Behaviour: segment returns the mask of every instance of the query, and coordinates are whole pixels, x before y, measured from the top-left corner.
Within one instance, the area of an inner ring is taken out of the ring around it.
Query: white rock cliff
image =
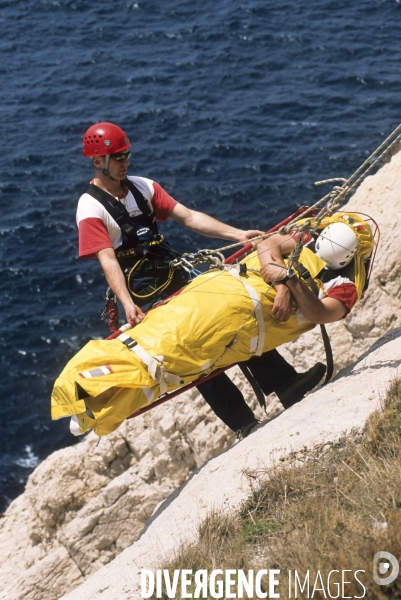
[[[194,541],[199,525],[213,509],[238,510],[241,504],[252,492],[252,479],[246,476],[246,472],[261,472],[292,454],[334,442],[344,435],[361,428],[370,414],[380,407],[380,402],[390,382],[398,373],[400,361],[398,357],[401,349],[401,328],[397,328],[380,340],[353,365],[343,370],[332,383],[310,395],[305,399],[270,422],[260,426],[250,436],[227,451],[211,459],[193,474],[186,483],[169,497],[157,510],[139,539],[108,565],[96,573],[77,589],[62,598],[65,600],[141,600],[141,569],[160,569],[164,561],[169,559],[182,543]]]
[[[397,374],[401,344],[399,327],[400,302],[399,293],[401,264],[398,254],[401,237],[397,233],[401,203],[401,153],[398,153],[373,176],[366,178],[345,208],[371,215],[380,224],[381,238],[370,286],[366,296],[346,319],[329,327],[337,370],[360,358],[383,334],[394,329],[393,333],[327,386],[308,396],[303,402],[284,413],[232,448],[234,436],[213,414],[195,391],[190,391],[138,418],[128,421],[116,432],[97,443],[96,435],[90,434],[77,445],[52,454],[30,476],[24,493],[11,504],[0,522],[0,600],[55,600],[67,593],[68,600],[89,599],[126,600],[138,597],[139,569],[154,567],[183,540],[194,534],[198,522],[215,505],[237,507],[250,489],[242,474],[244,467],[268,465],[272,458],[296,449],[335,439],[351,427],[362,428],[369,413],[376,408],[390,380]],[[322,358],[323,350],[319,332],[314,330],[282,350],[300,372]],[[230,372],[254,408],[255,403],[248,387],[235,368]],[[257,414],[264,419],[276,413],[281,405],[271,396],[267,415]],[[133,544],[155,510],[155,515],[138,541]],[[156,507],[173,492],[172,496],[161,506]]]

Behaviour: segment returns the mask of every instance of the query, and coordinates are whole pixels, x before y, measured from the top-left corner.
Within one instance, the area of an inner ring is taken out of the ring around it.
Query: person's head
[[[324,260],[329,268],[333,270],[338,270],[348,265],[352,260],[357,250],[358,244],[357,237],[351,226],[345,223],[334,222],[330,224],[322,230],[316,241],[315,248],[317,256]]]
[[[103,122],[92,125],[85,133],[83,139],[83,153],[85,157],[90,157],[96,170],[105,176],[115,180],[121,180],[125,178],[127,169],[129,165],[130,151],[129,153],[130,143],[128,137],[122,129],[113,123],[106,122]]]

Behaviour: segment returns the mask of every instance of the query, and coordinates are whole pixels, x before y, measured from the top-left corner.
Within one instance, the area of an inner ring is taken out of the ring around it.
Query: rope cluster
[[[296,268],[298,265],[299,258],[303,245],[303,232],[311,229],[311,222],[307,221],[300,226],[295,223],[312,209],[317,207],[326,201],[326,204],[318,213],[315,218],[315,223],[314,232],[318,229],[323,219],[327,216],[336,213],[349,195],[387,154],[401,141],[401,123],[362,164],[348,179],[341,178],[331,179],[315,182],[316,186],[331,183],[335,183],[342,182],[341,186],[335,185],[329,193],[319,200],[310,208],[291,222],[279,229],[279,233],[283,234],[287,234],[295,230],[299,232],[298,239],[294,249],[289,257],[290,264]]]
[[[116,332],[119,328],[119,319],[117,302],[117,298],[113,293],[110,287],[106,290],[106,303],[103,311],[100,317],[102,321],[108,315],[108,325],[111,332]]]
[[[360,166],[348,179],[342,178],[334,178],[315,182],[316,186],[333,183],[336,184],[340,183],[343,185],[335,185],[331,191],[287,224],[278,229],[278,233],[282,235],[287,235],[297,230],[298,234],[295,247],[289,257],[289,263],[296,269],[299,263],[299,259],[303,246],[303,233],[311,230],[312,225],[310,220],[306,220],[303,224],[299,225],[299,221],[308,215],[312,210],[317,208],[326,203],[319,211],[314,218],[315,224],[314,231],[319,229],[321,222],[326,216],[331,215],[338,211],[341,206],[349,195],[387,154],[401,141],[401,123]],[[214,250],[204,250],[199,252],[205,253],[205,256],[218,255],[224,251],[238,247],[243,243],[236,243]],[[274,234],[263,234],[248,241],[252,243],[269,237]],[[218,268],[224,269],[224,256]]]
[[[182,268],[189,273],[196,267],[203,264],[207,264],[211,268],[224,269],[224,262],[225,258],[222,252],[225,248],[214,250],[204,249],[194,253],[185,253],[180,257],[173,260],[171,264],[174,269],[178,268]]]

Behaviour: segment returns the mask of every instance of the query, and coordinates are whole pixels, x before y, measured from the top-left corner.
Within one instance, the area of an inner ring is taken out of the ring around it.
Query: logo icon
[[[373,577],[376,584],[382,585],[386,585],[392,583],[397,577],[399,573],[399,565],[398,560],[390,553],[385,551],[381,551],[375,554],[373,562]],[[391,573],[383,578],[383,576],[389,573],[390,567],[392,568]]]

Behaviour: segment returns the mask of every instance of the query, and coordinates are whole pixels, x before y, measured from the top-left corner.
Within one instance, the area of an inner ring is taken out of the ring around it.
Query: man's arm
[[[262,269],[263,265],[267,264],[272,261],[271,255],[273,250],[278,255],[283,265],[282,256],[289,255],[295,245],[294,240],[290,237],[276,233],[259,243],[257,247],[259,261]],[[292,303],[290,290],[286,285],[277,281],[272,284],[276,291],[276,295],[274,299],[273,306],[271,311],[274,317],[280,322],[287,322],[291,315]]]
[[[128,322],[139,323],[145,316],[140,307],[136,306],[133,302],[127,287],[124,275],[116,258],[114,250],[111,248],[104,248],[97,253],[97,256],[102,267],[109,285],[122,304],[125,311],[126,317]]]
[[[179,203],[177,203],[170,215],[171,218],[180,224],[197,233],[210,237],[234,241],[243,242],[263,234],[265,232],[258,230],[243,230],[233,227],[218,220],[204,213],[190,209]]]
[[[291,253],[295,246],[295,240],[291,237],[287,235],[282,235],[278,233],[275,233],[268,238],[260,242],[257,247],[259,260],[261,267],[272,262],[271,254],[273,254],[281,260],[283,256],[287,256]]]
[[[307,285],[296,276],[294,276],[286,282],[286,284],[296,301],[299,309],[306,319],[315,324],[321,324],[334,322],[345,316],[346,312],[346,308],[342,302],[333,298],[328,298],[320,299],[309,289]],[[281,257],[271,254],[272,263],[264,264],[261,268],[261,273],[264,280],[268,283],[284,279],[287,270]]]
[[[323,324],[337,321],[344,317],[346,313],[346,308],[342,302],[333,298],[327,298],[319,299],[307,286],[307,285],[295,276],[287,281],[287,285],[294,297],[302,314],[311,322],[317,324]]]

